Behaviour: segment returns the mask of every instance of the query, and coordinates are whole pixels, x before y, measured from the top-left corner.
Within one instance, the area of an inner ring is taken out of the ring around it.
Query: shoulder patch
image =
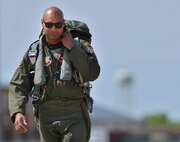
[[[89,54],[94,54],[94,52],[93,48],[90,44],[89,42],[85,41],[83,44],[85,48],[86,52],[91,53]]]

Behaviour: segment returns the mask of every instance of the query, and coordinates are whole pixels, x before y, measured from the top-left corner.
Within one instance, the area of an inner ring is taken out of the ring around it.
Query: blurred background
[[[0,142],[18,142],[25,141],[34,142],[39,140],[38,134],[32,113],[31,101],[27,108],[28,113],[29,131],[26,135],[20,135],[15,132],[9,117],[8,104],[7,100],[8,92],[8,84],[23,56],[31,43],[37,39],[41,30],[41,20],[43,12],[48,6],[56,6],[62,9],[66,19],[80,20],[87,23],[93,36],[92,39],[92,44],[101,66],[101,74],[98,80],[92,83],[93,87],[91,94],[95,101],[94,110],[91,115],[92,121],[92,133],[91,142],[180,142],[180,91],[179,87],[180,81],[180,55],[180,0],[110,0],[93,0],[89,1],[81,0],[30,0],[18,0],[14,1],[8,0],[0,0],[0,96]]]

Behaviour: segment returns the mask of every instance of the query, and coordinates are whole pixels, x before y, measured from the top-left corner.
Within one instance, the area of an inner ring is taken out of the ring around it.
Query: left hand
[[[64,34],[63,38],[61,40],[62,44],[67,48],[70,50],[75,46],[74,40],[70,32],[68,31],[67,30]]]

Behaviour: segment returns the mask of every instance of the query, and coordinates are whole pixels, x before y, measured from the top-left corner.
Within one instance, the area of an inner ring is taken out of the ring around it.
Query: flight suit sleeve
[[[31,91],[33,84],[33,80],[30,74],[29,75],[29,70],[30,62],[28,56],[28,52],[26,52],[26,53],[23,58],[23,59],[19,65],[19,66],[16,70],[10,82],[9,89],[9,94],[8,98],[10,114],[12,122],[16,121],[15,120],[15,117],[16,113],[21,112],[19,113],[25,114],[26,104],[28,102],[29,94]]]
[[[100,66],[99,64],[96,56],[93,49],[89,43],[90,42],[86,42],[83,44],[81,44],[81,48],[77,46],[76,46],[69,52],[68,56],[73,65],[81,74],[84,80],[91,81],[93,81],[97,79],[100,73]]]

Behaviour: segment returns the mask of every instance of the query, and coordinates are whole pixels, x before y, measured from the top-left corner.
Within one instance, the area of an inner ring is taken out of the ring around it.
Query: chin
[[[59,36],[49,36],[48,38],[51,40],[57,40],[61,37]]]

